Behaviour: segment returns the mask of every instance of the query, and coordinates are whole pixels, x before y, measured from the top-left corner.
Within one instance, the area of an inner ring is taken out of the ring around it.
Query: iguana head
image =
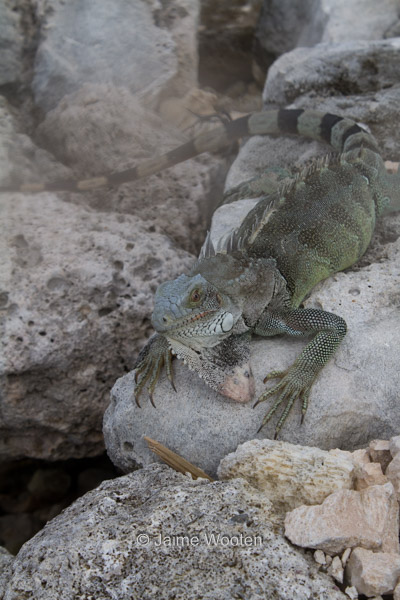
[[[176,340],[197,350],[214,346],[230,335],[235,324],[241,315],[240,309],[229,296],[208,281],[199,273],[191,277],[183,274],[174,280],[161,284],[156,293],[154,311],[152,317],[152,322],[157,332],[163,334],[169,339]]]
[[[227,254],[218,254],[217,256],[198,262],[189,276],[183,274],[174,280],[161,284],[156,293],[152,322],[157,332],[166,337],[172,351],[213,388],[236,401],[248,402],[254,394],[254,384],[249,363],[249,338],[244,335],[254,325],[273,296],[276,288],[276,266],[274,261],[262,259],[250,259],[242,255],[237,257]]]

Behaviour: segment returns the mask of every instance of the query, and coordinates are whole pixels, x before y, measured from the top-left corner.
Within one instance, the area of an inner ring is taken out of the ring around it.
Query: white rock
[[[400,583],[398,583],[395,588],[393,594],[393,600],[400,600]]]
[[[294,544],[308,548],[319,549],[337,554],[350,547],[359,546],[394,553],[399,551],[398,532],[398,505],[392,484],[388,484],[369,487],[362,491],[344,490],[335,492],[326,498],[322,504],[317,506],[301,506],[288,513],[285,520],[285,534]]]
[[[351,551],[351,548],[346,548],[342,555],[341,560],[343,567],[345,567],[348,559],[350,555]]]
[[[371,460],[367,449],[358,449],[353,452],[352,453],[352,457],[353,461],[356,465],[363,466],[371,462]]]
[[[252,440],[239,446],[235,453],[227,455],[221,462],[218,471],[219,478],[223,480],[242,477],[265,494],[279,512],[285,512],[303,504],[320,504],[329,494],[340,489],[352,489],[354,474],[354,466],[349,458],[335,455],[317,448],[298,446],[284,442],[280,442],[269,440]]]
[[[375,552],[362,548],[354,548],[346,567],[346,576],[349,578],[351,585],[355,586],[359,593],[369,596],[391,593],[394,589],[397,581],[400,575],[400,556],[397,554],[382,552]]]

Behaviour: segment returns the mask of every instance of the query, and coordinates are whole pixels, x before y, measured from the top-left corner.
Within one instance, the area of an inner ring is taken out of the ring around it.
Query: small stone
[[[370,461],[370,457],[367,449],[358,449],[351,453],[352,459],[355,464],[361,466],[369,463]]]
[[[328,572],[334,579],[340,583],[343,583],[344,570],[343,567],[341,560],[339,557],[340,556],[337,556],[333,557],[332,562],[328,570]]]
[[[345,588],[345,594],[353,600],[354,600],[358,599],[358,594],[357,589],[353,586],[349,586]]]
[[[314,553],[314,559],[317,563],[318,564],[322,565],[326,565],[326,560],[324,552],[321,550],[316,550]]]
[[[373,463],[377,462],[381,464],[382,472],[385,473],[387,467],[392,458],[390,451],[390,442],[387,440],[372,440],[369,444],[368,450],[370,458]]]
[[[400,498],[400,454],[396,454],[393,459],[389,464],[386,470],[386,475],[387,479],[391,482],[394,488],[398,502]]]
[[[390,439],[389,442],[389,447],[391,455],[394,458],[396,454],[400,453],[400,434],[399,436],[395,436]]]
[[[351,551],[351,548],[346,548],[342,555],[341,560],[343,567],[345,567],[348,559],[350,555]]]
[[[370,597],[375,595],[391,593],[394,589],[397,581],[400,575],[400,556],[397,554],[382,552],[374,552],[358,547],[353,550],[346,567],[346,574],[351,584],[355,586],[359,593],[364,594]]]
[[[328,553],[326,556],[326,565],[329,566],[332,562],[333,558],[332,560],[332,555],[331,557]]]
[[[392,483],[381,485],[375,485],[360,491],[348,490],[340,490],[327,497],[321,505],[311,506],[303,505],[286,514],[285,523],[285,534],[294,544],[308,548],[318,549],[335,554],[339,553],[350,547],[360,546],[387,552],[398,553],[399,549],[398,534],[398,505]]]
[[[361,490],[366,488],[369,486],[378,485],[382,485],[388,482],[388,478],[383,474],[381,464],[377,462],[370,462],[365,464],[357,466],[356,471],[355,490]]]

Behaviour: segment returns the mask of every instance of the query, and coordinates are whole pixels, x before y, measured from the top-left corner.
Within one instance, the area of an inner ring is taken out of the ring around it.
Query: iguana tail
[[[23,192],[32,193],[46,191],[84,192],[103,187],[114,186],[133,181],[156,173],[207,151],[217,151],[228,145],[233,141],[243,137],[261,135],[295,134],[329,143],[338,152],[348,152],[362,148],[367,149],[379,155],[379,150],[374,138],[353,121],[333,114],[297,109],[281,109],[250,114],[235,120],[217,125],[213,130],[199,135],[190,141],[160,156],[147,160],[135,167],[102,176],[79,180],[61,180],[48,183],[31,183],[14,186],[0,186],[0,192]]]

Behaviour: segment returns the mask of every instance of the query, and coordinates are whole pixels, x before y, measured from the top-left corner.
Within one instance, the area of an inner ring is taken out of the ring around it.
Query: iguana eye
[[[190,301],[195,303],[201,300],[201,294],[199,289],[194,289],[191,294],[190,297]]]

